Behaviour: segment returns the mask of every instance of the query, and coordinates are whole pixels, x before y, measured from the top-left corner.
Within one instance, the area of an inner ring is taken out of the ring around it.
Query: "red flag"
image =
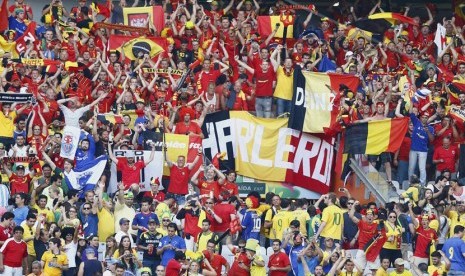
[[[1,20],[0,21],[0,31],[4,32],[3,31],[8,29],[8,15],[7,0],[3,0],[1,5],[0,8],[0,18],[4,18]]]
[[[35,30],[36,30],[36,23],[35,21],[31,21],[28,26],[26,30],[21,37],[19,37],[16,41],[16,49],[18,53],[21,53],[25,51],[27,47],[27,43],[33,43],[37,51],[40,43],[39,39],[37,38]]]
[[[91,5],[91,8],[99,15],[101,15],[106,18],[109,18],[111,15],[110,6],[110,2],[109,0],[102,4],[96,2],[98,1],[94,1]]]

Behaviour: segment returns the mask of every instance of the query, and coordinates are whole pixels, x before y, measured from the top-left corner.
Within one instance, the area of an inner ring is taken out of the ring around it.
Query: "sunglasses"
[[[90,208],[83,208],[83,210],[90,210]]]
[[[389,218],[398,218],[395,216],[389,216]]]
[[[353,203],[355,202],[349,202],[346,204],[351,205],[355,204]]]
[[[170,222],[170,220],[168,219],[164,219],[161,221],[166,222]]]
[[[244,249],[246,247],[244,246],[238,246],[239,249]]]
[[[213,202],[206,202],[206,204],[213,204]]]

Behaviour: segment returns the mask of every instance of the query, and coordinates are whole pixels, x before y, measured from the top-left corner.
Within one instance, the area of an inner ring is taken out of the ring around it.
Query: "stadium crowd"
[[[69,12],[60,0],[53,0],[41,10],[35,10],[24,0],[8,3],[8,27],[1,42],[0,95],[33,93],[34,97],[29,101],[1,101],[0,130],[1,182],[0,187],[0,275],[253,275],[293,275],[465,275],[465,189],[458,173],[460,144],[465,138],[465,116],[459,116],[465,105],[465,29],[456,17],[439,19],[434,5],[426,5],[427,18],[411,15],[417,24],[396,24],[379,37],[352,26],[352,22],[384,9],[383,3],[340,1],[322,16],[316,7],[295,11],[294,28],[301,28],[304,35],[284,41],[274,39],[279,26],[273,26],[269,36],[263,38],[257,31],[257,15],[279,15],[286,6],[281,0],[270,6],[257,0],[206,1],[187,0],[133,2],[132,7],[161,4],[165,13],[165,27],[161,31],[148,23],[152,36],[167,38],[167,50],[153,57],[150,49],[132,47],[133,59],[129,59],[124,50],[115,51],[108,49],[110,34],[142,35],[129,30],[99,26],[105,7],[91,8],[91,1],[79,0]],[[201,161],[202,147],[191,164],[183,155],[172,161],[164,154],[171,176],[152,180],[149,191],[140,191],[140,171],[154,160],[155,146],[144,148],[149,133],[172,133],[203,137],[201,127],[206,114],[222,110],[248,111],[265,118],[290,116],[293,95],[293,78],[295,70],[318,72],[329,66],[336,73],[359,76],[361,85],[356,92],[343,87],[334,93],[341,96],[339,122],[344,125],[398,117],[410,117],[409,129],[398,152],[366,157],[368,161],[386,172],[386,180],[406,185],[396,201],[380,206],[373,202],[362,204],[345,188],[323,195],[316,201],[282,198],[277,194],[251,192],[244,199],[239,196],[235,171],[221,171],[213,165],[203,165],[196,171],[191,171]],[[108,156],[108,162],[96,186],[84,191],[76,189],[75,170],[103,154]],[[80,128],[81,135],[74,159],[61,158],[64,126]],[[34,21],[43,31],[37,34],[39,44],[29,42],[17,57],[7,45],[16,41]],[[118,0],[109,5],[108,24],[123,24],[123,9],[128,6],[125,0]],[[128,150],[146,149],[152,153],[142,162],[130,154],[121,159],[112,152],[117,149]],[[437,22],[444,24],[446,46],[439,54],[434,42]],[[126,110],[137,114],[136,120],[125,114],[120,122],[103,119],[98,114],[123,115]],[[117,166],[118,182],[115,192],[109,192],[112,162]],[[414,12],[407,7],[394,10],[408,16]],[[44,60],[38,65],[25,60]]]

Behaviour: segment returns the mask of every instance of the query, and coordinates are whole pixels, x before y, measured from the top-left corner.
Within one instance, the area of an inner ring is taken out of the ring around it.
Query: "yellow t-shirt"
[[[161,234],[163,235],[161,236],[167,236],[168,234],[168,233],[167,229],[162,229],[164,228],[160,227],[155,229],[157,230],[156,231]]]
[[[320,234],[321,237],[329,237],[337,240],[341,240],[342,234],[342,228],[344,223],[343,216],[343,212],[338,206],[334,205],[330,205],[323,210],[322,215],[321,221],[326,223],[325,227]]]
[[[36,204],[32,207],[38,210],[38,214],[39,216],[41,215],[45,216],[46,220],[50,223],[55,222],[55,217],[53,212],[47,208],[42,209]]]
[[[406,199],[411,199],[415,202],[418,202],[419,198],[419,188],[416,186],[410,186],[406,191],[401,194],[402,197]]]
[[[270,208],[270,209],[266,211],[265,216],[265,222],[272,222],[273,212],[272,208]],[[264,231],[265,237],[270,238],[270,229],[268,228],[263,228],[265,229]],[[276,210],[276,212],[279,212],[279,210]]]
[[[114,219],[115,221],[115,216],[105,208],[103,208],[97,212],[98,220],[98,233],[99,241],[101,242],[105,242],[107,238],[115,233],[115,226]]]
[[[218,236],[216,235],[212,232],[208,233],[210,234],[200,233],[197,240],[197,252],[202,252],[207,249],[207,241],[211,239],[218,240]]]
[[[266,274],[266,269],[264,266],[262,267],[256,265],[255,262],[256,261],[251,262],[250,275],[257,276],[265,276]],[[255,260],[259,261],[263,261],[264,260],[262,256],[258,254],[256,254],[254,260]]]
[[[121,218],[126,218],[130,220],[129,225],[132,225],[132,221],[136,214],[135,209],[129,207],[125,204],[121,204],[118,199],[115,203],[114,214],[114,228],[115,233],[119,231],[120,231],[120,227],[119,222]],[[137,234],[137,230],[132,230],[132,226],[131,228],[130,226],[129,233],[136,235]]]
[[[386,270],[383,268],[381,267],[376,271],[375,276],[388,276],[388,274]]]
[[[433,275],[436,271],[438,272],[437,275],[443,275],[443,273],[448,272],[444,263],[440,263],[442,264],[438,267],[437,267],[433,265],[429,265],[428,268],[428,273],[429,275]]]
[[[307,211],[305,210],[301,210],[297,209],[292,212],[293,219],[291,220],[298,220],[300,223],[300,232],[306,236],[307,236],[307,225],[310,220],[310,217]]]
[[[3,112],[0,111],[0,137],[6,137],[13,138],[14,134],[14,129],[15,127],[14,122],[17,116],[17,112],[14,110],[8,114],[8,117],[5,116]]]
[[[450,220],[449,235],[450,236],[452,237],[455,226],[460,225],[464,226],[465,228],[465,213],[460,215],[460,221],[459,219],[459,215],[457,211],[455,211],[451,210],[450,212],[449,210],[449,216],[448,216]],[[464,237],[461,239],[465,240],[465,234]]]
[[[277,68],[276,75],[276,77],[277,81],[273,96],[282,99],[291,101],[293,96],[293,78],[294,74],[293,72],[289,75],[286,74],[282,65]]]
[[[282,210],[275,214],[275,215],[272,220],[272,226],[270,230],[270,239],[278,239],[282,240],[284,231],[288,228],[293,217],[291,212],[290,212],[286,210]]]
[[[119,249],[118,249],[114,252],[113,257],[114,258],[116,259],[120,257]],[[137,257],[137,252],[133,247],[132,252],[133,256]],[[124,255],[124,252],[123,253]]]
[[[343,271],[341,272],[337,275],[342,276],[362,276],[363,274],[359,272],[355,271],[356,272],[348,273],[347,271]]]
[[[403,273],[397,273],[395,270],[390,272],[389,275],[390,276],[413,276],[411,272],[405,269],[404,269]]]
[[[392,241],[390,241],[386,240],[383,246],[383,248],[388,249],[392,249],[394,250],[401,249],[397,246],[401,244],[397,241],[402,238],[402,234],[401,227],[396,225],[393,229],[389,223],[385,223],[386,228],[387,230],[386,235],[388,239],[392,236],[394,236],[394,240]]]
[[[155,212],[158,217],[159,218],[163,218],[164,215],[169,215],[171,218],[171,211],[169,207],[166,203],[162,202],[160,202],[157,206],[155,210]]]
[[[54,254],[50,251],[46,251],[42,256],[41,260],[45,263],[43,273],[48,276],[61,276],[62,274],[62,269],[53,266],[54,262],[55,263],[61,266],[68,265],[68,259],[65,253],[61,252],[57,255]]]
[[[35,236],[36,228],[35,226],[29,227],[26,222],[27,221],[23,221],[20,226],[22,226],[24,230],[23,239],[24,240]],[[35,256],[36,256],[35,250],[34,247],[34,241],[33,239],[27,242],[26,241],[28,255]]]

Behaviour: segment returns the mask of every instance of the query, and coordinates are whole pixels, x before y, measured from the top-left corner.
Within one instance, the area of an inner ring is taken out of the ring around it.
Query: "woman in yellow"
[[[388,215],[387,219],[384,224],[386,232],[387,239],[382,248],[380,252],[380,258],[381,260],[385,259],[389,259],[391,266],[394,266],[394,263],[397,258],[402,258],[401,245],[402,234],[402,230],[401,226],[397,222],[397,216],[395,212],[391,211]]]
[[[65,253],[60,251],[61,244],[61,240],[57,238],[51,238],[49,242],[49,250],[45,252],[42,256],[41,262],[44,270],[43,271],[44,275],[51,276],[61,276],[63,271],[68,268],[68,259]]]

